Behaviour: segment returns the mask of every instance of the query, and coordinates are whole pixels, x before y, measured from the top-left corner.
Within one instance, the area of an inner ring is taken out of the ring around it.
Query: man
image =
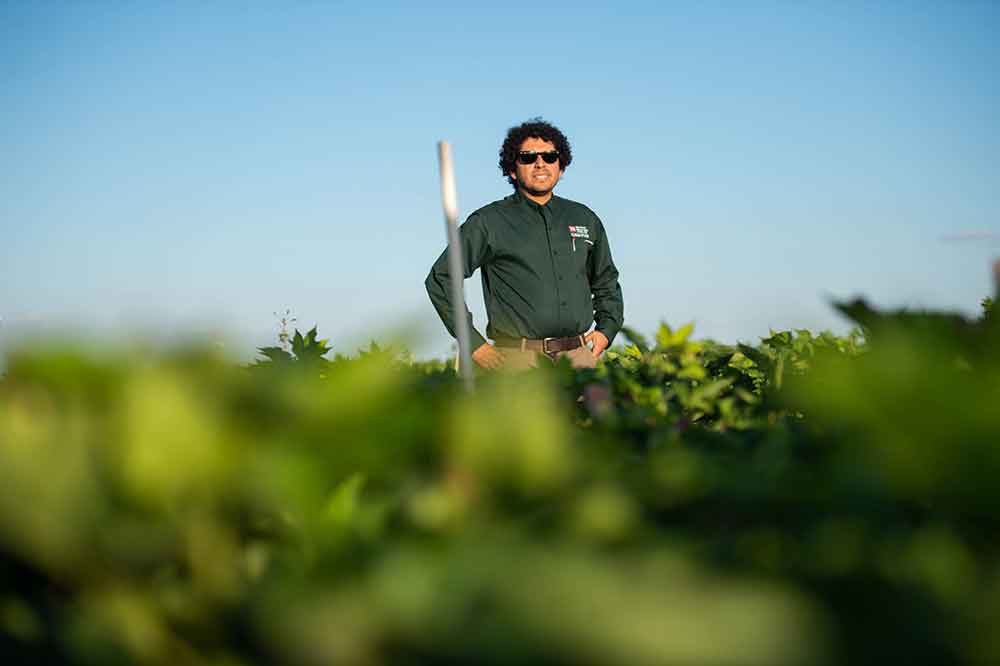
[[[472,314],[466,309],[474,362],[485,369],[521,369],[535,366],[541,353],[553,360],[566,355],[574,367],[593,367],[623,325],[623,299],[604,227],[598,217],[585,205],[553,195],[553,190],[572,160],[570,145],[561,131],[541,119],[533,119],[509,130],[500,150],[500,169],[515,190],[513,194],[473,212],[459,230],[466,278],[480,268],[488,321],[486,334],[497,343],[493,347],[472,325]],[[450,298],[447,248],[433,265],[425,283],[430,299],[450,334],[455,335],[454,311]]]

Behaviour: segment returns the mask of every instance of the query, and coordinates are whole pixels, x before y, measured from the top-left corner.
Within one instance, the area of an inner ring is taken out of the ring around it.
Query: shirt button
[[[554,255],[558,255],[559,253],[557,249],[555,252],[554,250]]]
[[[567,304],[567,302],[566,301],[562,301],[561,304],[562,306],[566,306]]]

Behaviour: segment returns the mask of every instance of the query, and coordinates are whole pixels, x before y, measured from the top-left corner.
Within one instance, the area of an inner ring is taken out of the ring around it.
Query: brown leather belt
[[[570,351],[584,346],[584,340],[582,335],[566,337],[549,337],[542,339],[512,338],[499,338],[495,340],[498,347],[517,348],[523,351],[530,350],[543,353],[549,356],[553,357],[560,352]]]

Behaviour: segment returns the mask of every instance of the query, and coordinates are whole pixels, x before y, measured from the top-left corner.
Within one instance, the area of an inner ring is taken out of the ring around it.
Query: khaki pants
[[[509,347],[497,347],[496,349],[503,354],[504,358],[503,370],[512,372],[523,371],[537,366],[540,360],[550,361],[549,357],[539,352],[535,351]],[[596,360],[589,348],[583,346],[567,352],[560,352],[556,355],[557,359],[567,356],[573,368],[592,368],[596,366]]]

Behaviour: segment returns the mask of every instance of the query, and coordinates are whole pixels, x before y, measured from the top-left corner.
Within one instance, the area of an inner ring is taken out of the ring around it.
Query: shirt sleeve
[[[622,292],[619,282],[619,273],[613,261],[606,232],[602,223],[598,219],[596,237],[588,263],[589,277],[593,298],[595,329],[603,333],[611,344],[623,325],[624,306]]]
[[[448,249],[446,248],[433,264],[424,284],[430,299],[446,328],[453,337],[457,337],[455,326],[454,309],[451,302],[451,294]],[[489,257],[489,241],[486,226],[482,217],[474,213],[459,228],[459,236],[462,249],[462,257],[464,265],[464,278],[469,278]],[[466,306],[465,311],[470,332],[471,350],[475,350],[487,341],[474,327],[471,313]]]

